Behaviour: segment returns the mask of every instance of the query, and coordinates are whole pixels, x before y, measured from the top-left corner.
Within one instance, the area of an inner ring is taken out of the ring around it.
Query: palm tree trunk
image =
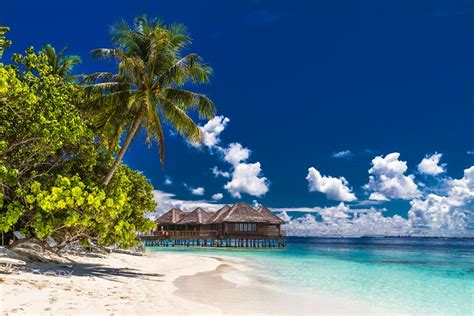
[[[116,170],[120,164],[124,155],[127,150],[130,143],[137,131],[140,125],[143,118],[143,112],[139,113],[141,114],[138,114],[134,121],[131,129],[127,135],[125,140],[114,162],[114,163],[106,176],[104,180],[104,185],[107,187]]]

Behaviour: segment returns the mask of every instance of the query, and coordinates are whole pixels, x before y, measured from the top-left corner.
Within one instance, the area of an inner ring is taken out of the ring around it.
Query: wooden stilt
[[[268,238],[264,237],[260,238],[250,238],[246,237],[226,238],[222,239],[213,237],[199,237],[192,237],[188,239],[182,238],[184,239],[172,237],[167,239],[161,238],[156,238],[142,239],[141,241],[143,246],[148,247],[174,247],[178,246],[187,247],[223,247],[246,248],[280,248],[285,247],[285,238]]]

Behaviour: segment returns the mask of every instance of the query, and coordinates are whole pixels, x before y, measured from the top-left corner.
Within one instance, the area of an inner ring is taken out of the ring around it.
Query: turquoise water
[[[380,307],[392,312],[416,315],[424,314],[435,315],[474,315],[474,240],[452,239],[404,238],[359,238],[355,239],[303,238],[289,238],[286,249],[274,250],[235,250],[184,248],[147,248],[158,251],[181,251],[231,256],[252,260],[269,271],[272,276],[294,287],[307,287],[319,292],[341,296]]]

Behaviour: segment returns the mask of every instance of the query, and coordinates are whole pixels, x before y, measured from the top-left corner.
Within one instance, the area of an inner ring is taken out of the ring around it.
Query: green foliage
[[[9,28],[4,26],[0,26],[0,58],[2,58],[3,53],[5,49],[9,47],[11,45],[11,41],[7,40],[6,39],[4,35],[6,33],[10,30]]]
[[[64,47],[58,54],[54,47],[49,44],[44,46],[42,52],[47,56],[48,65],[52,67],[52,73],[57,76],[62,77],[69,80],[73,80],[76,79],[76,76],[69,76],[73,73],[74,66],[81,63],[81,58],[76,55],[66,55],[64,54],[67,48],[68,47]]]
[[[117,180],[106,190],[92,184],[86,185],[79,176],[66,177],[57,175],[53,185],[43,189],[38,181],[34,181],[26,191],[25,198],[28,210],[36,210],[25,228],[31,228],[35,236],[42,238],[49,236],[55,237],[62,242],[83,239],[93,240],[99,245],[119,244],[124,247],[129,247],[135,245],[137,229],[147,231],[153,229],[153,223],[144,217],[144,211],[154,209],[153,197],[151,193],[152,189],[144,177],[122,165],[118,172]]]
[[[76,105],[87,101],[82,88],[65,79],[54,68],[45,52],[35,52],[33,48],[28,48],[24,55],[15,54],[13,58],[14,64],[6,66],[0,63],[0,231],[20,230],[26,235],[44,240],[50,236],[54,237],[61,247],[73,241],[93,242],[100,246],[117,244],[128,247],[137,243],[137,231],[150,231],[154,223],[144,217],[144,213],[155,208],[151,187],[143,176],[123,165],[119,166],[116,177],[106,189],[101,183],[114,158],[96,141],[97,133],[88,117]]]
[[[135,18],[133,27],[124,21],[113,26],[111,36],[115,47],[110,49],[98,49],[91,51],[94,57],[113,59],[119,62],[117,74],[101,72],[88,76],[84,81],[90,94],[99,95],[89,104],[97,125],[100,129],[102,137],[108,145],[108,149],[112,152],[117,149],[121,134],[126,129],[130,128],[126,138],[117,156],[116,162],[109,172],[105,180],[105,185],[109,181],[137,130],[142,127],[146,130],[148,143],[157,142],[160,153],[160,161],[164,164],[164,143],[163,122],[167,123],[189,141],[198,142],[200,138],[200,132],[197,125],[188,114],[190,110],[196,109],[200,117],[208,119],[213,117],[216,111],[214,104],[207,96],[184,89],[183,86],[188,83],[208,83],[212,68],[205,64],[199,55],[192,53],[183,56],[181,52],[190,45],[191,40],[183,24],[167,26],[155,19],[149,20],[145,15]]]

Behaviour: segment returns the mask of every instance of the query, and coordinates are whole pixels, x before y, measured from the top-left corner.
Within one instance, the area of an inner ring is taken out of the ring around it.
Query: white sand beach
[[[64,265],[37,263],[27,265],[27,269],[11,274],[0,274],[0,311],[1,315],[10,314],[155,314],[169,315],[192,314],[214,315],[219,314],[285,314],[381,314],[380,310],[341,298],[311,293],[302,290],[291,291],[269,278],[261,271],[253,270],[247,262],[238,259],[192,254],[162,253],[148,253],[144,256],[138,256],[114,253],[106,257],[74,256],[67,257],[74,262]]]

